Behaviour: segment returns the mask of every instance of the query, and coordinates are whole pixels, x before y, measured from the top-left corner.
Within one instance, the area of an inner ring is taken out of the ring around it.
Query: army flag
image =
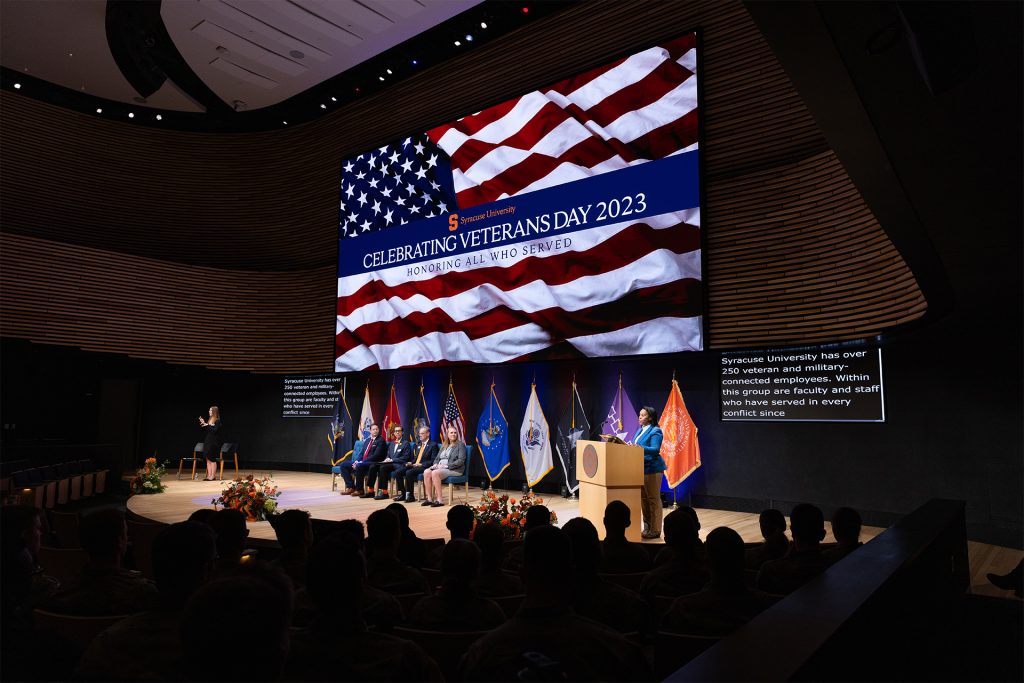
[[[660,452],[668,467],[665,473],[670,488],[676,487],[701,465],[697,429],[688,412],[677,381],[673,379],[670,395],[659,419],[659,425],[664,435]]]
[[[369,389],[367,384],[364,395],[359,424],[360,440],[368,438],[370,434],[370,429],[375,421],[371,410]]]

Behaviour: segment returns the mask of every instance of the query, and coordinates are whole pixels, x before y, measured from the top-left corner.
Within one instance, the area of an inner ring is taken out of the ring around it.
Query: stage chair
[[[35,628],[40,631],[46,631],[54,634],[62,639],[71,642],[79,655],[84,652],[96,636],[109,627],[123,619],[128,615],[89,617],[66,615],[35,609],[33,616]]]
[[[517,612],[525,598],[525,594],[518,595],[494,597],[489,595],[489,599],[493,601],[499,605],[505,615],[506,619],[511,619]]]
[[[194,448],[191,456],[182,457],[179,461],[179,465],[177,475],[177,479],[180,481],[184,462],[189,459],[192,463],[191,480],[195,480],[196,476],[196,469],[198,460],[202,457],[204,450],[204,446],[203,442],[197,442]]]
[[[224,463],[226,456],[233,456],[235,474],[235,478],[238,478],[239,474],[238,452],[238,444],[233,442],[226,442],[221,446],[220,461],[220,480],[223,481]]]
[[[467,472],[460,476],[452,476],[445,479],[441,484],[448,483],[448,505],[451,506],[454,500],[454,489],[455,485],[465,485],[465,493],[467,505],[469,500],[469,484],[468,467]]]
[[[49,525],[54,538],[60,548],[80,548],[80,532],[79,534],[81,515],[77,512],[62,512],[50,510],[48,514]]]
[[[436,631],[419,629],[401,626],[396,626],[392,631],[392,635],[412,641],[418,645],[437,663],[446,681],[452,681],[457,679],[458,667],[461,657],[475,641],[490,633],[490,631]]]
[[[155,579],[152,562],[152,549],[156,536],[168,525],[160,523],[144,522],[127,519],[126,523],[131,553],[133,560],[133,568],[141,572],[146,578]]]
[[[655,638],[654,659],[654,666],[655,680],[662,680],[670,675],[718,642],[720,638],[714,637],[658,631]]]
[[[88,563],[88,556],[85,551],[80,548],[55,548],[41,545],[37,559],[45,574],[54,577],[63,583],[77,577],[81,571]]]

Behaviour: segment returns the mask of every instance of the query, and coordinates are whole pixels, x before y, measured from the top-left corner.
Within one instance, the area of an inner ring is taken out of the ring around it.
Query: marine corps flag
[[[352,417],[348,408],[345,396],[345,385],[344,382],[339,392],[334,417],[329,428],[328,439],[333,451],[332,466],[342,462],[352,454],[354,439],[354,427]]]
[[[660,453],[667,465],[666,476],[670,488],[674,488],[689,476],[701,463],[697,433],[697,429],[688,412],[677,381],[673,378],[671,393],[659,419],[659,425],[663,433],[663,439]]]
[[[424,391],[424,386],[421,378],[421,385],[419,391],[419,396],[408,436],[409,440],[414,444],[418,442],[420,428],[425,427],[430,428],[430,422],[429,413],[426,406]]]
[[[393,429],[397,426],[401,426],[401,420],[397,400],[395,386],[392,384],[389,400],[385,413],[382,426],[382,430],[385,435],[385,440],[389,441],[393,440]]]
[[[360,440],[368,438],[370,434],[370,429],[374,422],[370,402],[369,388],[367,383],[364,396],[359,424]]]
[[[553,467],[552,451],[548,424],[542,410],[536,390],[536,384],[532,383],[531,395],[527,405],[522,424],[520,438],[522,458],[527,479],[527,484],[530,488],[540,481]]]
[[[575,380],[573,380],[569,407],[564,411],[558,426],[558,435],[556,446],[562,465],[567,488],[570,493],[575,493],[579,487],[579,483],[576,477],[576,442],[580,439],[589,439],[591,429],[582,407]]]
[[[507,421],[504,416],[495,392],[495,385],[492,380],[488,402],[480,417],[476,437],[477,445],[482,457],[489,479],[494,482],[510,464],[510,456]]]

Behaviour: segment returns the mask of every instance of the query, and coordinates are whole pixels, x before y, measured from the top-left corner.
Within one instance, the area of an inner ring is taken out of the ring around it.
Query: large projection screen
[[[457,363],[499,363],[508,361],[666,353],[703,349],[697,60],[697,33],[690,33],[534,91],[342,161],[339,227],[335,371],[387,369]]]

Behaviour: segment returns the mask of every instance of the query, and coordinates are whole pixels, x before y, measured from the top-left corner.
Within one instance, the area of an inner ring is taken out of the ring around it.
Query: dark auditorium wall
[[[0,167],[0,267],[4,424],[29,425],[4,431],[5,462],[48,438],[63,443],[93,443],[119,435],[103,432],[100,417],[133,381],[139,388],[139,416],[111,459],[129,464],[155,452],[174,461],[200,437],[191,424],[212,400],[223,406],[230,437],[242,443],[242,463],[324,467],[327,420],[280,419],[280,374],[327,371],[331,366],[334,236],[338,158],[489,103],[502,94],[522,91],[633,47],[698,26],[704,29],[707,277],[710,352],[675,356],[497,368],[505,412],[516,429],[535,369],[551,425],[564,405],[568,375],[575,370],[593,423],[603,414],[620,368],[634,403],[663,407],[674,368],[700,433],[704,465],[682,488],[695,504],[742,510],[806,500],[828,507],[845,503],[866,511],[868,522],[884,523],[933,496],[966,499],[970,537],[1020,548],[1022,499],[1019,143],[1002,117],[981,125],[1000,97],[999,73],[983,73],[966,87],[902,118],[873,109],[878,129],[896,154],[892,160],[949,274],[956,301],[946,317],[913,327],[928,306],[913,276],[861,198],[851,178],[741,5],[733,3],[584,3],[377,97],[300,128],[258,134],[209,136],[127,126],[57,109],[6,92],[1,97],[3,163]],[[887,424],[737,424],[718,421],[718,349],[866,338],[904,325],[884,338]],[[492,370],[453,371],[471,425],[475,425]],[[374,410],[380,418],[392,375],[386,372],[373,380]],[[393,373],[405,393],[404,417],[421,372]],[[881,101],[908,96],[907,79],[878,92]],[[362,389],[354,378],[348,402],[357,415]],[[444,385],[448,370],[431,370],[427,381]],[[971,135],[944,134],[972,123]],[[537,39],[557,48],[527,50]]]

